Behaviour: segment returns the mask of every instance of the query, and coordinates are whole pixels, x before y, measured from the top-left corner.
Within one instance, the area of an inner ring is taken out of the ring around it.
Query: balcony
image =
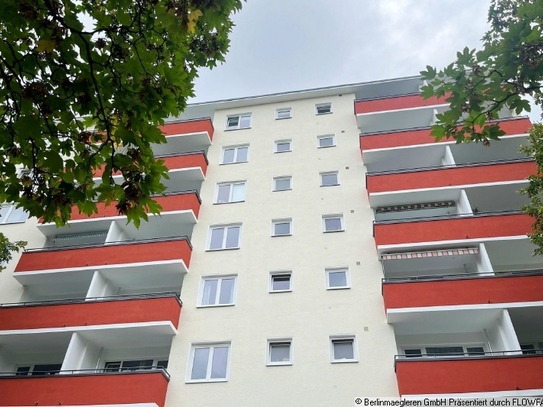
[[[365,153],[371,150],[411,146],[425,144],[431,144],[435,143],[435,138],[430,136],[431,128],[427,128],[403,130],[392,132],[383,132],[375,134],[362,134],[360,137],[360,148]],[[508,135],[523,134],[528,133],[532,125],[528,118],[516,118],[506,119],[499,122],[499,127]],[[439,142],[445,142],[454,143],[454,140],[448,139],[443,139]]]
[[[454,357],[424,358],[411,358],[403,356],[397,356],[395,362],[395,368],[400,396],[423,394],[439,394],[508,391],[536,389],[543,389],[543,375],[535,373],[543,371],[543,355],[523,355],[518,352],[487,352],[480,356],[462,355]]]
[[[409,244],[443,241],[458,241],[475,239],[480,241],[491,238],[517,236],[524,236],[529,233],[533,222],[532,218],[520,211],[504,211],[502,212],[492,212],[466,216],[460,215],[443,216],[420,218],[413,218],[406,221],[398,220],[379,221],[374,223],[374,237],[377,246]]]
[[[211,143],[214,132],[213,124],[210,118],[201,118],[184,121],[170,122],[161,127],[161,129],[166,137],[167,142],[164,144],[153,144],[153,150],[157,156],[168,154],[174,152],[179,153],[183,153],[202,150],[206,150]]]
[[[488,304],[543,301],[543,270],[535,270],[533,271],[495,274],[491,273],[478,273],[443,275],[420,276],[405,278],[384,278],[382,287],[385,309],[410,308],[438,306],[449,306],[475,304]]]
[[[2,405],[19,406],[50,405],[117,405],[143,403],[155,404],[161,407],[164,406],[169,377],[165,370],[145,370],[130,372],[106,373],[94,370],[80,370],[73,372],[69,371],[54,375],[40,376],[0,376],[0,396]]]
[[[135,324],[162,321],[170,321],[177,329],[181,308],[181,302],[178,295],[174,293],[165,293],[163,294],[129,295],[106,297],[34,302],[11,304],[0,304],[0,331],[83,326],[120,324]]]

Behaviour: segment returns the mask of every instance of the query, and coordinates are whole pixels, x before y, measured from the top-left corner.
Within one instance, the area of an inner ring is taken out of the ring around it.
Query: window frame
[[[250,149],[249,148],[249,144],[241,144],[243,145],[224,146],[221,151],[220,164],[221,165],[227,165],[236,164],[247,163],[249,160],[249,153]],[[225,162],[224,160],[225,152],[230,149],[234,149],[235,150],[234,155],[234,161],[230,162]],[[239,161],[237,160],[238,154],[238,149],[240,149],[241,148],[246,148],[247,150],[247,159],[244,161]]]
[[[281,271],[271,271],[269,274],[269,285],[268,289],[269,293],[279,293],[292,292],[293,290],[293,282],[292,271],[290,270],[285,270]],[[289,278],[289,288],[287,289],[274,289],[274,277],[282,277],[284,276],[288,276]]]
[[[326,288],[328,290],[342,290],[351,288],[351,281],[349,269],[348,267],[332,267],[328,268],[325,268],[325,272]],[[340,272],[345,272],[345,286],[332,286],[330,283],[330,273],[337,273]]]
[[[340,184],[339,171],[326,171],[328,172],[323,172],[319,173],[320,187],[329,187],[340,186]],[[325,184],[323,178],[323,176],[331,175],[334,174],[336,175],[336,183],[334,184]]]
[[[317,136],[317,148],[321,149],[328,148],[336,147],[337,143],[335,134],[325,134],[327,135],[323,135]],[[324,146],[319,143],[321,142],[319,141],[330,138],[332,139],[332,145],[324,145]]]
[[[292,218],[280,218],[276,219],[272,219],[272,237],[277,237],[292,236],[293,232],[293,229]],[[288,223],[289,225],[289,233],[287,234],[277,234],[275,229],[276,225],[281,224],[286,224]]]
[[[220,182],[216,184],[215,191],[215,198],[213,203],[222,205],[223,204],[245,202],[246,196],[246,186],[247,180],[239,181]],[[220,187],[226,185],[230,186],[229,196],[228,201],[219,201],[219,195]],[[243,185],[243,199],[239,200],[232,200],[234,190],[233,185]]]
[[[284,108],[278,108],[276,109],[275,120],[280,120],[291,119],[292,117],[292,108],[290,107],[286,107]],[[282,117],[281,116],[280,112],[288,112],[288,116]]]
[[[236,302],[237,292],[237,284],[238,274],[228,274],[226,275],[221,275],[201,276],[200,282],[198,296],[197,308],[206,308],[225,307],[234,306]],[[205,289],[205,285],[206,281],[210,281],[213,280],[218,280],[215,297],[215,302],[211,304],[204,304],[203,302]],[[219,303],[221,295],[221,291],[223,283],[225,279],[232,279],[234,280],[231,294],[232,302],[223,304]]]
[[[476,352],[475,348],[481,348],[483,352],[487,352],[485,345],[486,344],[478,342],[480,343],[469,343],[437,344],[431,344],[417,345],[401,346],[402,356],[409,359],[421,358],[424,359],[457,358],[479,357],[484,356],[478,349]],[[452,353],[446,354],[429,354],[427,351],[428,348],[451,348],[453,347],[462,348],[462,354],[456,354]],[[413,353],[409,355],[405,353],[410,351]],[[414,351],[418,351],[418,353],[413,352]]]
[[[266,366],[291,366],[293,363],[293,340],[290,336],[290,338],[273,338],[267,340],[266,361]],[[277,345],[288,344],[289,350],[289,356],[287,361],[283,360],[284,361],[272,361],[272,349],[273,345]]]
[[[226,119],[226,123],[225,130],[227,131],[244,129],[248,129],[252,127],[252,113],[238,113],[240,114],[235,114],[227,115]],[[238,124],[235,126],[229,126],[229,122],[231,118],[235,118],[237,117],[238,119]],[[242,118],[246,118],[248,117],[249,118],[249,122],[248,126],[243,126],[242,128]]]
[[[212,225],[209,227],[207,240],[206,245],[206,251],[212,251],[235,250],[241,247],[242,223],[232,223],[234,224],[218,225]],[[235,227],[239,228],[239,232],[238,237],[237,246],[233,247],[225,247],[227,242],[228,234],[224,232],[222,244],[220,248],[211,248],[212,238],[212,234],[213,230],[218,229],[225,229],[225,232],[229,228],[235,228]]]
[[[11,224],[16,224],[25,223],[29,217],[29,213],[22,208],[17,208],[15,203],[4,203],[0,205],[0,210],[7,208],[7,212],[5,216],[0,216],[0,225]],[[27,216],[22,220],[18,220],[10,221],[10,217],[17,213],[23,214]]]
[[[319,103],[315,104],[315,115],[322,115],[329,114],[333,113],[332,104],[332,102],[322,102],[324,103]],[[323,107],[328,107],[327,111],[325,112],[319,112],[319,108],[325,108]]]
[[[293,151],[292,140],[293,139],[283,139],[281,140],[275,140],[274,143],[274,153],[277,154],[292,152]],[[288,142],[289,149],[280,151],[279,150],[278,148],[279,144],[287,144]]]
[[[230,340],[225,342],[193,343],[191,344],[185,381],[187,383],[201,383],[224,382],[228,381],[230,372],[231,352],[232,349]],[[225,377],[217,378],[211,378],[211,374],[213,365],[213,357],[216,348],[221,348],[225,346],[228,350],[228,353],[226,361],[226,366],[224,367],[225,373]],[[196,349],[206,349],[210,349],[207,359],[206,377],[202,379],[192,379],[192,373],[194,365]]]
[[[344,232],[345,230],[345,223],[343,214],[329,214],[327,215],[322,215],[322,221],[323,233],[331,233]],[[328,230],[326,226],[326,220],[330,220],[328,219],[339,219],[340,223],[340,229],[336,229]]]
[[[349,335],[333,335],[329,336],[330,360],[330,362],[334,364],[339,363],[359,363],[359,356],[357,340],[357,336],[351,334]],[[335,348],[334,346],[335,342],[341,342],[351,341],[353,358],[351,359],[335,359]]]
[[[288,191],[293,189],[292,182],[292,176],[279,176],[273,178],[273,183],[272,187],[273,187],[272,191],[275,192],[279,192]],[[288,179],[289,181],[289,188],[282,189],[278,189],[277,186],[277,181],[282,180],[286,180]]]

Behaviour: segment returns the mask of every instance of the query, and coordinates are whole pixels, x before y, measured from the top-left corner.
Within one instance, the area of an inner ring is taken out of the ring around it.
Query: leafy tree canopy
[[[164,191],[161,180],[168,171],[162,161],[154,159],[151,144],[166,142],[159,128],[166,117],[179,115],[185,107],[187,98],[193,95],[193,83],[199,67],[212,67],[223,60],[229,44],[228,36],[233,26],[231,14],[241,8],[241,0],[1,0],[0,5],[0,157],[0,202],[16,202],[34,216],[61,224],[68,221],[73,205],[86,215],[97,211],[96,201],[115,204],[118,211],[136,224],[149,213],[158,213],[161,208],[151,197]],[[93,182],[93,170],[104,167],[101,184]],[[121,185],[114,181],[113,174],[122,174]]]
[[[499,112],[504,108],[512,109],[517,114],[530,110],[530,104],[527,98],[532,97],[536,104],[543,105],[543,0],[492,0],[488,15],[490,28],[483,38],[482,49],[478,51],[465,48],[462,52],[458,52],[456,61],[439,71],[429,66],[420,74],[427,83],[422,89],[422,95],[427,98],[434,96],[443,97],[450,105],[450,110],[436,116],[437,121],[432,128],[432,135],[438,140],[445,138],[452,138],[459,142],[480,142],[488,146],[491,140],[498,140],[504,133],[493,120],[498,118]],[[529,178],[529,186],[522,191],[531,199],[530,204],[522,208],[535,219],[531,236],[532,242],[537,245],[536,254],[543,254],[543,206],[541,198],[543,190],[543,127],[537,124],[530,133],[529,144],[522,150],[535,158],[538,169],[537,174]]]

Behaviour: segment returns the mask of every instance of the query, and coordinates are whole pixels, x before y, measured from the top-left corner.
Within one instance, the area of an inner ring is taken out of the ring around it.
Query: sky
[[[441,68],[454,61],[456,52],[466,47],[480,49],[481,39],[488,27],[486,20],[490,0],[248,0],[234,17],[235,26],[231,34],[231,44],[225,63],[211,70],[202,70],[195,84],[195,96],[191,103],[290,91],[416,75],[428,65]],[[536,119],[540,113],[536,112],[532,114]]]

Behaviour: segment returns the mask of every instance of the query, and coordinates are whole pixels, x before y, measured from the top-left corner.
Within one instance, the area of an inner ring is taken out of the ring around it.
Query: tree
[[[536,104],[543,105],[543,0],[492,0],[488,15],[490,28],[483,38],[482,50],[477,51],[466,48],[457,54],[457,60],[440,71],[430,66],[420,73],[427,83],[422,89],[423,97],[437,96],[445,99],[451,105],[449,110],[436,116],[436,122],[431,133],[436,139],[451,138],[459,142],[481,142],[488,147],[491,140],[497,140],[505,134],[493,120],[497,119],[500,111],[505,107],[513,110],[518,114],[531,109],[528,97],[532,97]],[[530,237],[532,241],[537,247],[535,253],[543,255],[543,206],[541,198],[543,191],[543,128],[539,125],[535,125],[530,134],[529,143],[522,151],[534,157],[537,165],[537,174],[529,178],[529,186],[521,191],[530,198],[530,203],[522,208],[535,219]]]
[[[162,193],[165,188],[161,181],[168,174],[163,162],[154,158],[151,145],[166,142],[159,128],[166,117],[179,115],[185,109],[187,98],[193,95],[193,83],[199,67],[212,67],[223,60],[229,44],[228,36],[233,26],[231,14],[241,8],[241,0],[3,0],[0,4],[0,156],[0,202],[15,202],[32,215],[62,225],[69,219],[73,206],[86,215],[97,211],[96,202],[114,203],[118,211],[137,225],[151,213],[159,213],[161,207],[153,199],[153,195]],[[93,171],[103,167],[102,182],[97,186],[93,180]],[[115,183],[113,174],[122,175],[122,183]]]

